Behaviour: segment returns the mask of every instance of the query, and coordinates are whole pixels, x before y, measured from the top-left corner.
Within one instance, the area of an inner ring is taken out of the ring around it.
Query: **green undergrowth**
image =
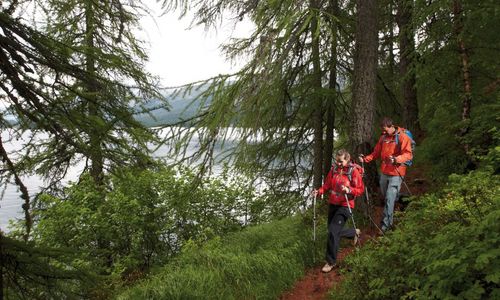
[[[346,263],[349,267],[340,286],[331,291],[331,299],[500,299],[500,178],[492,170],[473,172],[467,175],[451,175],[448,184],[439,192],[421,197],[412,201],[397,229],[385,236],[365,245],[359,252],[346,258]]]
[[[261,225],[253,226],[239,232],[230,234],[221,238],[215,238],[201,245],[191,241],[185,245],[180,255],[153,275],[117,296],[117,299],[275,299],[285,290],[291,287],[294,282],[304,274],[305,268],[314,264],[314,259],[320,257],[318,250],[322,248],[317,245],[315,253],[312,237],[311,227],[307,218],[297,216]],[[316,245],[323,244],[323,241],[317,241]]]

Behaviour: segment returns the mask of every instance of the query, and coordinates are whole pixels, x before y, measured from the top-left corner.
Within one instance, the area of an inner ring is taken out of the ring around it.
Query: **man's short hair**
[[[393,121],[392,119],[388,117],[384,117],[381,122],[381,127],[392,127],[393,125]]]

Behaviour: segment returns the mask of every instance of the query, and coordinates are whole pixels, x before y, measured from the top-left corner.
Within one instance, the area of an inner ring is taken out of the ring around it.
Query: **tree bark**
[[[413,130],[417,135],[421,132],[418,116],[418,107],[416,86],[415,65],[416,51],[415,53],[414,28],[412,24],[413,1],[403,0],[399,0],[398,3],[397,22],[399,29],[399,44],[400,52],[399,73],[402,80],[401,85],[401,90],[403,97],[403,125],[407,128]]]
[[[320,95],[320,90],[322,86],[321,79],[321,72],[319,48],[319,34],[317,33],[318,25],[319,3],[317,0],[310,0],[310,6],[311,14],[313,14],[310,27],[311,31],[312,43],[311,48],[312,52],[313,74],[312,78],[313,92],[313,103],[314,107],[313,120],[313,130],[314,134],[313,151],[314,158],[313,169],[313,188],[318,188],[322,185],[323,163],[323,110],[322,99]]]
[[[394,3],[393,0],[389,1],[389,31],[389,42],[388,40],[389,48],[389,64],[390,72],[392,80],[394,79],[395,69],[395,65],[394,44],[394,25],[393,27],[394,22],[394,18],[393,11]]]
[[[90,130],[89,135],[90,143],[89,156],[91,163],[90,174],[96,184],[99,186],[103,186],[104,175],[103,164],[104,166],[101,144],[101,133],[98,124],[95,124]],[[86,70],[92,78],[96,78],[96,66],[95,57],[93,52],[95,47],[94,40],[94,32],[95,28],[94,15],[94,9],[92,1],[87,1],[85,9],[86,31],[86,44],[87,50],[85,59],[86,61]],[[97,101],[99,101],[97,96],[98,92],[95,83],[91,82],[87,87],[89,117],[97,119],[100,118],[99,114]]]
[[[377,48],[378,48],[377,11],[377,0],[357,0],[357,11],[355,41],[354,72],[353,96],[352,103],[351,149],[354,156],[370,153],[372,149],[372,142],[375,112],[376,88]],[[377,179],[374,164],[371,164],[368,173],[368,185],[372,187],[376,186]]]
[[[358,15],[357,13],[355,44],[356,43],[354,62],[354,80],[353,95],[352,114],[353,120],[351,133],[352,149],[359,154],[361,150],[367,151],[366,146],[371,143],[374,121],[376,90],[377,45],[378,41],[377,36],[377,0],[358,0],[357,5]]]
[[[326,130],[324,150],[324,162],[323,175],[325,179],[332,165],[334,139],[335,117],[335,110],[337,95],[337,91],[336,87],[337,83],[337,55],[338,33],[338,25],[337,21],[332,19],[331,27],[332,35],[330,54],[329,75],[329,82],[328,87],[331,92],[331,96],[328,101],[326,115]],[[339,11],[338,4],[338,0],[329,0],[329,13],[333,16],[337,16]]]
[[[463,12],[460,0],[453,0],[453,15],[454,29],[457,40],[458,52],[460,56],[462,71],[464,93],[462,103],[462,115],[461,115],[463,126],[461,129],[460,136],[463,137],[468,133],[470,126],[471,103],[472,99],[472,92],[469,65],[469,58],[465,44],[462,36],[463,30]],[[463,142],[462,145],[466,153],[470,151],[470,146],[467,142]]]
[[[3,234],[0,230],[0,300],[3,300],[4,298],[4,292],[3,294],[4,288],[3,282],[4,278],[3,273],[4,272],[3,268],[4,264],[3,238]]]

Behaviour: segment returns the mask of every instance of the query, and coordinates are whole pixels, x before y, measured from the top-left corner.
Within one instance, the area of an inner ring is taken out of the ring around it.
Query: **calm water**
[[[13,178],[11,182],[3,186],[0,202],[0,229],[6,232],[10,220],[18,218],[24,219],[24,213],[22,209],[23,199],[21,199],[21,194],[18,186],[14,184]],[[24,185],[27,187],[30,198],[33,199],[35,195],[39,192],[44,183],[40,177],[35,175],[30,176],[22,176],[21,179]],[[14,141],[8,142],[8,134],[3,133],[2,138],[5,147],[11,159],[19,154],[24,143],[22,138]],[[84,165],[82,161],[82,163],[71,168],[62,182],[63,184],[67,184],[71,181],[75,181],[80,173],[82,172]]]
[[[1,194],[0,205],[0,229],[6,231],[8,227],[9,221],[18,218],[24,219],[24,214],[22,210],[23,200],[19,197],[21,195],[17,186],[13,184],[8,184],[3,194]],[[23,183],[27,186],[31,199],[37,193],[44,184],[40,178],[36,176],[22,177]],[[237,140],[239,140],[237,130],[232,129],[228,129],[227,139],[222,149],[217,145],[214,150],[214,155],[220,154],[222,151],[233,147]],[[12,155],[19,152],[23,145],[23,138],[10,142],[6,142],[8,138],[8,132],[4,132],[1,136],[7,151]],[[63,185],[72,181],[76,181],[84,166],[82,161],[82,163],[70,169],[66,177],[63,181]],[[198,141],[195,136],[188,146],[187,156],[191,154],[198,148]],[[168,152],[169,148],[166,146],[162,146],[154,152],[153,156],[160,157],[164,157]],[[220,174],[222,170],[222,163],[216,162],[212,170],[214,175]],[[160,136],[167,136],[169,132],[165,131]],[[254,139],[258,140],[259,136]]]
[[[18,218],[24,219],[24,214],[22,207],[24,200],[20,198],[21,194],[17,185],[10,183],[1,191],[0,208],[0,229],[7,232],[9,221]],[[23,176],[22,180],[24,184],[28,189],[29,194],[32,199],[44,184],[40,177],[36,176]],[[7,142],[9,135],[8,131],[1,134],[4,145],[8,153],[13,156],[20,151],[23,145],[23,138],[9,142]],[[76,181],[84,166],[83,161],[82,163],[70,169],[67,175],[63,181],[63,184],[67,184],[71,181]],[[168,146],[162,146],[154,152],[154,156],[163,157],[168,151]],[[198,143],[196,138],[189,143],[187,154],[191,154],[196,150]],[[222,166],[216,164],[213,169],[214,174],[218,174],[222,171]],[[225,148],[232,146],[231,140],[225,144]],[[216,147],[215,151],[220,151],[222,150]],[[165,136],[166,132],[162,135]]]

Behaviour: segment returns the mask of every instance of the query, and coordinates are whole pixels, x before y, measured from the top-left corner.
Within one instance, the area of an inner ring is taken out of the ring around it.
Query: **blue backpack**
[[[414,154],[415,146],[416,148],[416,143],[411,132],[407,129],[403,128],[400,127],[401,131],[404,133],[410,138],[412,155]],[[399,146],[399,131],[397,131],[395,137],[395,141],[397,146]],[[411,166],[413,163],[413,159],[409,160],[404,163],[406,166]]]

